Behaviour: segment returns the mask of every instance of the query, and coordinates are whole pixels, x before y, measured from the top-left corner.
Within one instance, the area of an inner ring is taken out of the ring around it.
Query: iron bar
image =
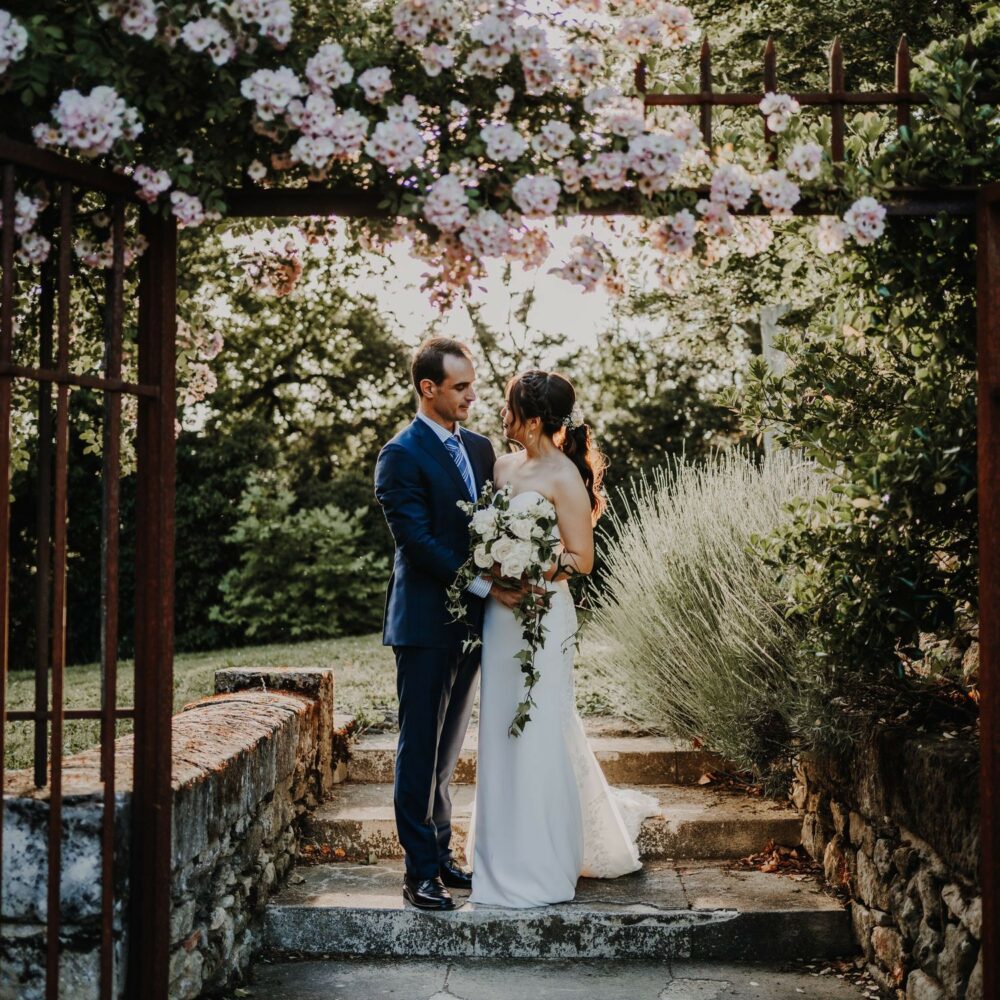
[[[711,51],[709,42],[706,36],[702,43],[699,58],[699,83],[701,100],[700,105],[700,127],[706,148],[711,152],[712,144],[712,82]]]
[[[270,188],[228,189],[224,196],[230,215],[243,217],[288,216],[320,216],[361,217],[389,219],[391,215],[387,208],[381,204],[383,197],[379,192],[369,189],[348,187],[331,188],[316,185],[293,189]]]
[[[48,683],[50,663],[50,623],[52,491],[53,435],[52,389],[51,382],[38,381],[39,432],[38,461],[38,499],[36,515],[36,600],[35,633],[36,639],[35,686],[34,778],[36,787],[43,787],[47,783],[48,761]],[[42,264],[40,278],[39,331],[39,362],[43,369],[52,366],[54,306],[54,272],[51,256]],[[51,227],[46,235],[52,244]]]
[[[0,653],[0,721],[6,709],[9,661],[10,533],[10,483],[12,383],[10,378],[0,375]],[[0,356],[0,362],[11,360],[13,350],[15,187],[15,168],[7,163],[3,168],[0,196],[3,212],[3,222],[0,234]],[[0,907],[2,907],[2,871],[4,815],[3,806],[5,735],[4,727],[0,724]]]
[[[647,68],[645,60],[640,59],[636,63],[634,71],[633,80],[635,89],[640,95],[645,96],[647,88]]]
[[[978,390],[977,407],[979,571],[979,636],[981,857],[983,997],[1000,996],[1000,791],[997,786],[1000,781],[1000,182],[984,187],[979,198],[977,245],[977,348]]]
[[[27,168],[52,179],[74,182],[81,187],[100,192],[135,199],[137,188],[130,178],[44,150],[30,144],[18,142],[0,134],[0,161]]]
[[[906,37],[904,33],[900,38],[897,49],[895,67],[895,89],[900,98],[896,103],[897,129],[909,128],[911,119],[910,79],[911,60]]]
[[[102,669],[101,770],[103,785],[102,837],[102,922],[99,993],[101,1000],[112,1000],[114,975],[113,920],[114,903],[115,811],[115,705],[117,694],[117,648],[118,642],[121,394],[104,393],[102,465],[102,575],[101,608],[102,617],[101,654]],[[107,324],[105,334],[105,374],[108,379],[120,380],[122,368],[122,345],[125,225],[125,202],[117,197],[111,207],[112,229],[112,265],[107,283]]]
[[[789,92],[802,106],[824,106],[838,104],[849,106],[869,106],[919,105],[930,103],[930,95],[917,91],[908,92],[890,91],[848,91],[841,89],[815,92]],[[695,106],[707,103],[714,107],[720,106],[744,107],[757,105],[761,97],[760,92],[726,93],[713,91],[710,96],[700,93],[667,94],[654,92],[643,95],[646,106]],[[985,91],[977,94],[977,103],[990,104],[1000,102],[1000,92]]]
[[[162,218],[142,209],[140,227],[150,246],[140,262],[139,381],[160,387],[159,398],[140,397],[138,418],[137,523],[136,555],[137,585],[135,674],[135,732],[131,895],[141,903],[131,908],[130,949],[142,962],[129,962],[127,993],[132,1000],[167,1000],[169,979],[171,816],[172,808],[171,775],[172,733],[175,443],[176,261],[177,232],[174,218]]]
[[[159,393],[158,387],[133,383],[119,379],[112,379],[47,369],[41,369],[8,363],[0,365],[0,376],[5,375],[44,382],[83,388],[89,388],[103,391],[156,398]]]
[[[831,103],[831,158],[834,164],[834,177],[838,179],[842,176],[842,163],[844,159],[845,124],[845,101],[833,99]],[[832,99],[844,91],[844,77],[843,56],[840,40],[837,36],[833,42],[829,56],[829,88]]]
[[[68,475],[69,387],[60,383],[57,389],[55,437],[55,488],[53,522],[53,579],[51,655],[52,689],[51,703],[48,850],[47,932],[46,943],[46,1000],[59,1000],[59,960],[60,956],[62,793],[64,683],[66,644],[67,509]],[[73,224],[73,191],[70,182],[63,182],[60,192],[57,295],[57,371],[68,371],[71,292],[71,275]]]

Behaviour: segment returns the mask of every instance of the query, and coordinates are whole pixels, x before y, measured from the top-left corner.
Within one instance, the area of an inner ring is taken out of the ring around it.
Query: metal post
[[[158,388],[157,396],[140,396],[138,420],[135,701],[136,721],[134,769],[130,950],[127,980],[131,1000],[168,1000],[171,831],[171,729],[173,682],[174,492],[175,477],[176,227],[173,218],[157,216],[143,208],[140,227],[150,244],[140,264],[139,337],[139,381]]]
[[[1000,729],[1000,182],[983,188],[979,195],[977,248],[978,388],[977,421],[978,459],[978,519],[980,566],[979,596],[980,618],[980,666],[979,670],[981,763],[980,768],[982,928],[983,997],[1000,997],[1000,846],[1000,739],[997,734]]]

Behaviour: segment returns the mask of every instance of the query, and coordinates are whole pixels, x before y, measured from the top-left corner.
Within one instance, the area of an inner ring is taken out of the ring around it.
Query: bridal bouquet
[[[540,677],[534,666],[536,651],[544,645],[544,618],[551,604],[552,592],[544,588],[544,575],[556,560],[558,539],[552,535],[557,522],[555,507],[540,493],[534,501],[511,508],[512,491],[509,485],[498,490],[490,483],[486,483],[476,503],[459,501],[459,507],[470,515],[471,555],[460,569],[448,592],[449,610],[454,620],[468,623],[465,600],[468,584],[484,573],[496,577],[501,585],[520,588],[525,581],[539,590],[529,590],[512,610],[522,629],[522,638],[527,646],[517,654],[525,681],[525,692],[509,729],[510,736],[519,736],[530,719],[533,687]],[[481,643],[481,638],[466,639],[465,650],[472,649]]]

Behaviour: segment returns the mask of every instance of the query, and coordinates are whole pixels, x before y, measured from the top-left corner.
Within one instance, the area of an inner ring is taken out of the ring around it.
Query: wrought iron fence
[[[0,138],[3,222],[0,263],[0,618],[0,776],[5,788],[4,754],[7,722],[33,724],[33,783],[48,794],[46,945],[46,997],[53,1000],[60,995],[60,935],[65,913],[60,891],[64,831],[64,725],[67,720],[96,719],[100,722],[101,836],[100,997],[110,1000],[120,970],[114,969],[116,872],[126,864],[131,868],[128,934],[131,954],[142,958],[127,965],[129,995],[166,998],[169,904],[171,715],[172,687],[175,228],[173,222],[141,209],[141,229],[150,244],[139,266],[138,382],[123,380],[125,216],[135,188],[127,178]],[[101,704],[88,709],[66,709],[66,673],[70,394],[83,388],[100,394],[103,405],[101,552]],[[17,379],[37,386],[38,507],[37,511],[35,708],[7,709],[7,675],[9,670],[12,387]],[[75,212],[86,195],[103,197],[111,223],[112,263],[105,282],[103,359],[100,373],[74,371],[71,354]],[[124,394],[138,400],[135,707],[117,707],[122,406]],[[15,262],[15,200],[19,183],[44,183],[54,205],[43,222],[53,251],[35,274],[25,262]],[[135,720],[134,772],[131,777],[133,829],[128,858],[116,857],[116,721]],[[14,350],[16,281],[38,281],[37,366],[16,362]],[[4,826],[0,821],[0,861]]]

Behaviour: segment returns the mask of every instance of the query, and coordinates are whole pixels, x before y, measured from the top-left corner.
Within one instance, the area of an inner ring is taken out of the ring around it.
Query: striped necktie
[[[462,477],[469,493],[470,499],[476,500],[476,493],[473,475],[469,462],[460,446],[457,435],[450,435],[444,442]]]

